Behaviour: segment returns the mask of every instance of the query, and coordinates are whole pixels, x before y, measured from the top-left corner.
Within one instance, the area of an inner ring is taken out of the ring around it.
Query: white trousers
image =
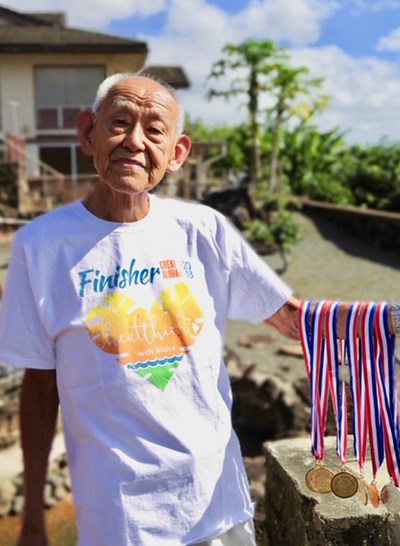
[[[226,532],[213,539],[193,545],[194,546],[256,546],[254,524],[252,519],[246,522],[235,526]]]

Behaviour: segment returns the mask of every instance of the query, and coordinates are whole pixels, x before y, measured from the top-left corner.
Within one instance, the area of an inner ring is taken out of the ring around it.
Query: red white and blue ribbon
[[[307,373],[310,383],[311,407],[311,433],[312,453],[317,460],[322,460],[324,456],[324,438],[329,392],[331,392],[338,434],[337,443],[337,453],[343,465],[346,461],[347,449],[347,405],[344,379],[340,380],[339,363],[348,360],[350,369],[350,385],[353,401],[353,422],[354,450],[361,472],[364,470],[368,439],[369,444],[374,480],[386,454],[388,471],[395,485],[400,487],[400,442],[395,362],[395,337],[389,333],[388,316],[388,303],[354,303],[350,305],[346,323],[346,338],[344,342],[337,340],[336,327],[338,310],[340,303],[321,301],[316,304],[311,315],[312,304],[308,301],[302,301],[299,310],[299,325],[300,337]],[[361,321],[360,332],[358,326]],[[325,339],[323,333],[325,327]]]
[[[324,436],[328,403],[329,387],[329,383],[327,375],[327,362],[325,350],[325,344],[323,336],[323,319],[325,310],[327,303],[321,301],[316,304],[312,314],[311,327],[309,327],[309,318],[311,306],[304,302],[301,305],[299,311],[299,323],[300,337],[304,353],[307,372],[310,383],[311,411],[311,448],[313,456],[317,460],[322,461],[324,457]]]
[[[359,356],[359,350],[358,327],[359,319],[363,304],[361,303],[354,303],[350,305],[346,325],[345,353],[349,364],[350,372],[350,386],[353,402],[353,441],[354,453],[359,465],[360,471],[363,472],[366,458],[368,421],[368,415],[366,411],[365,394],[366,396],[363,378],[363,371]]]
[[[362,323],[361,338],[361,359],[363,371],[363,377],[366,394],[366,409],[368,421],[368,431],[370,451],[374,478],[383,461],[384,455],[384,444],[381,417],[380,411],[381,407],[378,400],[377,383],[377,376],[375,366],[374,330],[374,318],[376,310],[376,304],[369,302],[363,306],[361,319]]]
[[[340,361],[344,366],[344,352],[343,341],[337,339],[336,326],[339,302],[330,302],[326,308],[325,319],[326,354],[328,365],[328,371],[329,385],[332,397],[332,401],[336,422],[337,433],[336,452],[343,466],[346,461],[348,446],[347,402],[346,396],[345,383],[344,379],[341,380],[339,371]],[[339,349],[338,344],[341,348],[339,358]]]
[[[384,440],[387,469],[390,476],[396,486],[400,486],[400,455],[398,441],[397,414],[397,401],[395,371],[394,350],[394,337],[389,335],[389,331],[387,321],[387,312],[388,308],[387,304],[378,304],[376,312],[374,326],[374,330],[376,339],[375,366],[377,391],[381,410]]]
[[[302,348],[306,371],[309,382],[310,382],[310,366],[311,352],[310,327],[309,320],[311,308],[311,301],[302,300],[300,303],[298,313],[299,335]]]

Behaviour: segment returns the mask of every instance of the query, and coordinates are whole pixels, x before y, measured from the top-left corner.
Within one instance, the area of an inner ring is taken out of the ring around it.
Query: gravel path
[[[314,221],[302,214],[295,214],[296,220],[301,227],[302,241],[293,248],[292,259],[287,272],[282,277],[293,290],[297,297],[307,299],[355,300],[368,300],[383,301],[400,300],[400,254],[375,248],[354,237],[347,236],[345,232],[316,217]],[[293,379],[305,375],[304,365],[302,359],[280,354],[281,347],[294,344],[263,324],[255,326],[246,322],[230,321],[227,328],[226,345],[239,354],[245,362],[252,362],[271,371],[293,375]],[[237,341],[243,336],[252,334],[266,335],[273,339],[260,348],[249,348],[240,346]],[[267,262],[274,270],[283,267],[279,256],[274,254],[266,257]]]

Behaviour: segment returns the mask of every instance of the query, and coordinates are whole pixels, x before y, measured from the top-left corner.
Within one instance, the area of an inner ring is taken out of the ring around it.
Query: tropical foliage
[[[346,141],[346,133],[339,128],[324,132],[314,124],[314,116],[328,105],[328,98],[321,93],[322,79],[309,77],[307,67],[292,67],[289,50],[270,41],[260,42],[249,40],[238,45],[229,44],[222,50],[223,57],[213,65],[209,77],[209,83],[213,83],[208,92],[210,100],[220,97],[227,98],[240,97],[247,109],[247,121],[239,125],[227,125],[210,128],[197,121],[187,121],[193,139],[224,140],[227,144],[227,155],[214,166],[226,173],[233,171],[247,173],[258,187],[252,198],[260,215],[246,225],[246,232],[251,240],[267,249],[279,248],[284,254],[299,238],[288,204],[288,196],[300,196],[331,203],[395,211],[400,210],[400,143],[391,143],[384,140],[373,146],[349,145]]]

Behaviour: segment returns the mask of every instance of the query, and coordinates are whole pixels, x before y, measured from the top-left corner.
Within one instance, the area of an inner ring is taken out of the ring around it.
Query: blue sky
[[[211,125],[226,122],[235,123],[243,119],[244,112],[236,102],[217,100],[208,103],[205,97],[207,89],[206,78],[213,63],[221,57],[222,47],[227,43],[239,43],[247,38],[270,39],[289,46],[293,65],[308,67],[311,75],[324,78],[323,92],[331,97],[329,108],[315,120],[323,131],[338,127],[347,134],[348,141],[366,144],[378,142],[383,137],[400,142],[400,0],[104,0],[26,0],[23,11],[66,11],[68,25],[144,40],[151,51],[146,63],[182,65],[192,84],[190,90],[181,90],[181,97],[192,119],[198,118]],[[2,4],[21,11],[21,0],[5,0]]]

